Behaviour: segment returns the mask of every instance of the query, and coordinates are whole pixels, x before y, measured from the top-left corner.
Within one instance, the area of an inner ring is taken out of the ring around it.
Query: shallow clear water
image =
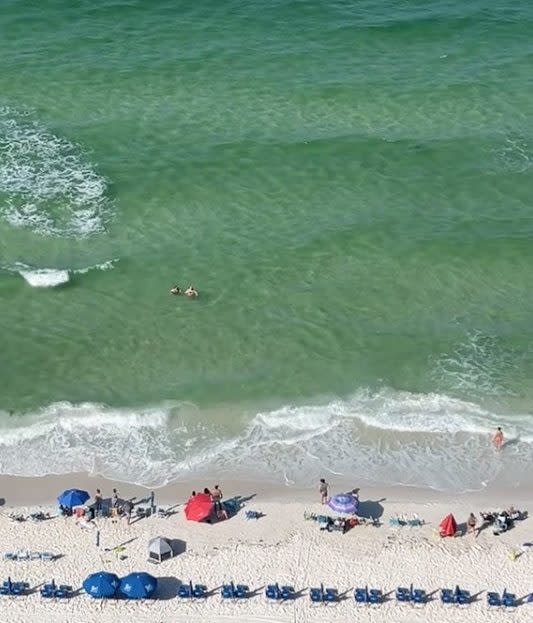
[[[498,0],[488,10],[483,2],[274,2],[208,2],[193,8],[184,2],[103,1],[95,5],[57,0],[38,6],[6,1],[2,15],[0,94],[0,347],[1,471],[15,474],[90,468],[131,480],[155,483],[205,468],[254,471],[303,483],[327,469],[365,478],[460,489],[503,477],[514,484],[526,478],[533,451],[532,236],[533,81],[530,70],[533,8]],[[487,443],[487,433],[500,423],[513,441],[497,461]],[[168,295],[169,286],[193,282],[202,294],[196,302]],[[38,268],[69,272],[38,274]]]

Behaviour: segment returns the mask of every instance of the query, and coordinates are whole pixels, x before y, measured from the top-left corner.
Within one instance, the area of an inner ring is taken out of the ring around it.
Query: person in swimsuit
[[[174,295],[179,295],[181,294],[181,290],[177,284],[170,289],[170,293]]]
[[[319,488],[319,492],[321,496],[321,501],[322,505],[327,503],[328,495],[328,484],[323,477],[320,481]]]
[[[492,438],[492,442],[495,448],[499,451],[502,449],[504,438],[503,432],[501,427],[498,427]]]
[[[475,537],[476,535],[476,527],[477,521],[475,515],[471,512],[470,515],[467,521],[467,531],[473,533]]]
[[[194,298],[198,297],[198,291],[191,285],[189,285],[185,292],[185,295],[190,298]]]
[[[221,490],[220,489],[218,484],[214,486],[214,490],[211,494],[211,498],[214,504],[214,508],[215,512],[221,511],[222,509],[222,502],[221,502],[223,495]]]

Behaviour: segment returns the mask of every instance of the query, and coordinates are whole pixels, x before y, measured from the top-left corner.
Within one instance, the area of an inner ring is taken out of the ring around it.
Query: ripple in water
[[[43,235],[83,237],[103,231],[112,210],[107,194],[107,183],[86,160],[82,151],[78,146],[54,134],[40,123],[30,119],[29,114],[6,107],[0,109],[0,217],[15,227],[29,229]]]

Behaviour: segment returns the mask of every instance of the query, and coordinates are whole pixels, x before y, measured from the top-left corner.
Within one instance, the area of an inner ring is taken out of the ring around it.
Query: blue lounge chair
[[[246,598],[248,595],[249,589],[247,585],[239,584],[238,583],[235,587],[234,596],[235,598],[240,599]]]
[[[410,602],[411,598],[412,584],[410,588],[402,587],[398,587],[396,590],[395,597],[396,595],[396,601],[401,602]]]
[[[504,607],[515,607],[516,605],[516,595],[511,593],[507,592],[507,589],[504,589],[502,596],[502,600],[501,600]]]
[[[44,598],[51,598],[55,597],[56,585],[54,580],[53,580],[49,583],[44,585],[40,590],[41,596]]]
[[[72,591],[72,587],[68,585],[60,585],[54,592],[54,596],[57,598],[61,599],[69,597]]]
[[[276,584],[272,584],[268,585],[265,589],[265,595],[267,599],[277,600],[281,599],[281,591],[277,583]]]
[[[413,603],[418,604],[423,604],[426,602],[427,598],[426,592],[422,589],[418,589],[414,588],[411,587],[411,599]]]
[[[184,599],[187,598],[192,598],[193,594],[192,588],[192,584],[190,582],[187,584],[182,584],[178,587],[177,596]]]
[[[370,589],[368,592],[368,603],[373,604],[379,604],[382,600],[382,591],[379,589]]]
[[[465,605],[470,603],[471,599],[470,592],[462,589],[457,585],[454,592],[454,600],[457,605]]]
[[[493,592],[487,592],[487,602],[488,606],[497,607],[503,606],[502,605],[502,601],[500,596],[499,593]]]
[[[6,552],[5,554],[4,552],[3,559],[6,561],[12,561],[17,559],[17,557],[16,553],[10,552]]]
[[[12,583],[11,591],[10,595],[24,595],[29,587],[29,584],[25,582],[16,582]]]
[[[310,591],[310,598],[311,602],[316,603],[322,603],[323,601],[324,596],[323,585],[319,586],[321,587],[311,588]]]
[[[260,519],[258,518],[262,517],[262,513],[258,511],[250,510],[245,511],[245,516],[247,520],[256,519]]]
[[[231,584],[225,584],[222,586],[221,595],[223,599],[232,599],[234,598],[235,588],[233,582],[229,583]]]
[[[440,598],[442,603],[445,604],[451,604],[455,603],[455,601],[454,592],[450,589],[444,588],[446,589],[441,589],[441,593]]]
[[[366,586],[363,588],[355,588],[354,591],[354,598],[357,604],[358,603],[369,603],[369,594],[368,589]]]
[[[281,586],[281,599],[284,600],[293,599],[295,596],[295,591],[294,587],[286,585],[282,585],[284,586]]]
[[[325,589],[324,590],[324,602],[330,603],[338,601],[339,597],[338,594],[338,590],[334,588],[327,588]]]
[[[198,599],[203,598],[206,596],[207,591],[207,587],[204,585],[199,584],[195,584],[192,589],[192,593],[193,597]]]

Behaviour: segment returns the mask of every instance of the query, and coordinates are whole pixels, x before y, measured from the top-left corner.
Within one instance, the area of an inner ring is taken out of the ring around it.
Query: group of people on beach
[[[212,491],[206,487],[205,487],[202,494],[209,495],[213,503],[213,508],[217,517],[219,520],[228,518],[227,513],[224,508],[222,503],[223,495],[222,491],[217,483]],[[195,497],[197,493],[194,489],[191,494],[191,498]]]

